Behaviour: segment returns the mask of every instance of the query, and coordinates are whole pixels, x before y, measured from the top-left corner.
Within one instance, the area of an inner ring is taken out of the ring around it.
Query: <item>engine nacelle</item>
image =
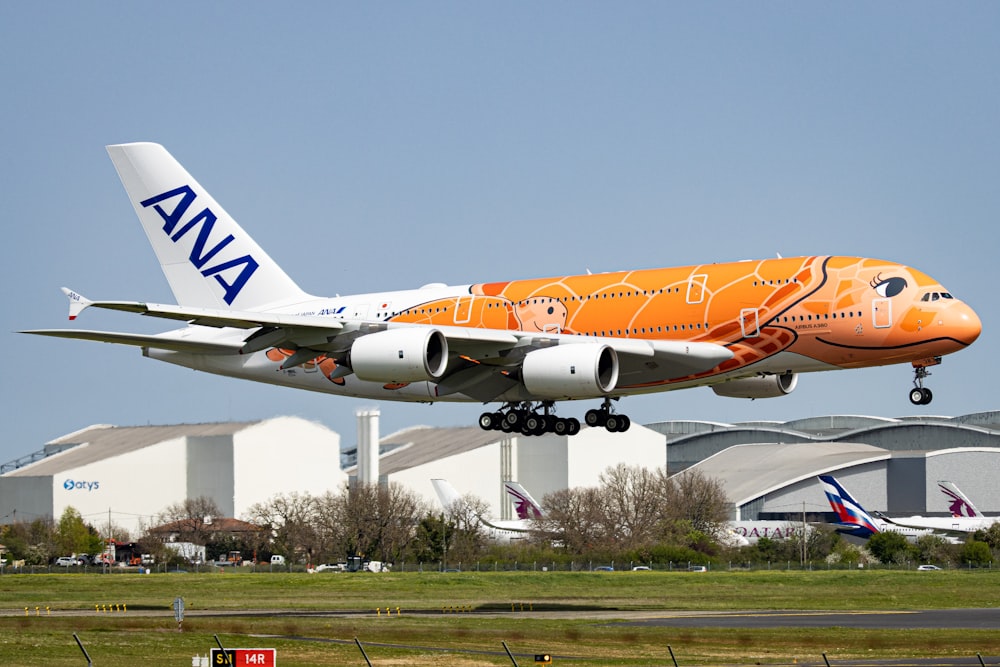
[[[613,348],[603,344],[580,343],[561,345],[532,351],[525,356],[522,365],[522,380],[527,390],[534,396],[555,399],[585,398],[599,396],[612,392],[617,384],[619,372],[618,358]]]
[[[797,384],[797,373],[786,373],[779,375],[769,375],[738,379],[711,386],[713,390],[718,396],[753,399],[777,397],[789,394],[794,390]]]
[[[437,380],[445,372],[448,359],[448,348],[447,339],[439,330],[422,327],[413,327],[388,330],[362,336],[353,343],[350,354],[350,366],[360,380],[387,383],[396,383]]]

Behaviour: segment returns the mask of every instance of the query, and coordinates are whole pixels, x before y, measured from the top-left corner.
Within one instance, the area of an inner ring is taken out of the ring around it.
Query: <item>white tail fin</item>
[[[151,142],[107,146],[107,150],[157,256],[178,305],[205,308],[251,310],[303,301],[309,298],[288,276],[162,146]]]
[[[953,517],[983,517],[982,513],[977,509],[969,498],[951,481],[938,481],[938,485],[940,489],[948,499],[948,507]]]
[[[457,491],[447,480],[441,479],[432,479],[431,481],[437,495],[442,506],[446,511],[450,509],[453,504],[460,500],[460,496]]]
[[[523,486],[517,482],[504,482],[504,489],[514,505],[516,514],[519,519],[538,519],[542,518],[542,512],[540,506]]]

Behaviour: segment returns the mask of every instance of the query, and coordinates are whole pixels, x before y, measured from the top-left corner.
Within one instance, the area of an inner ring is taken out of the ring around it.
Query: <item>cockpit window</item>
[[[922,295],[921,300],[925,302],[933,301],[937,301],[940,299],[952,299],[954,298],[950,293],[946,292],[929,292]]]

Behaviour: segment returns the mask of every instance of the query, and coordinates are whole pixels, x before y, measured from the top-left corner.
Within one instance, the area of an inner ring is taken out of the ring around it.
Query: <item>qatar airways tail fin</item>
[[[949,481],[938,481],[939,488],[948,498],[948,507],[953,517],[971,517],[982,518],[984,515],[977,509],[969,498],[953,483]]]
[[[542,518],[542,511],[540,506],[523,486],[517,482],[504,482],[504,489],[514,505],[518,519],[524,520],[537,519]]]
[[[837,516],[844,531],[855,536],[867,538],[880,531],[871,515],[853,498],[833,476],[827,475],[820,475],[819,479],[830,504]]]
[[[181,165],[162,146],[152,143],[132,143],[107,146],[108,152],[154,250],[178,304],[182,306],[228,310],[254,311],[303,301],[309,298],[295,283]]]

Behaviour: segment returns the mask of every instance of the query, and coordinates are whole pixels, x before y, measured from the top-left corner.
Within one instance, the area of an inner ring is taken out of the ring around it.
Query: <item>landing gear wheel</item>
[[[499,427],[499,421],[496,417],[496,413],[489,412],[485,412],[480,415],[478,422],[481,429],[486,430],[493,430]]]
[[[912,404],[917,405],[927,405],[932,401],[933,395],[930,389],[926,388],[918,387],[911,390],[909,394],[909,398]]]
[[[629,430],[631,423],[630,418],[626,415],[619,415],[619,426],[617,432],[625,432]]]
[[[622,422],[620,416],[612,414],[613,415],[608,415],[605,421],[605,427],[607,431],[612,432],[617,432],[620,430],[620,426]]]
[[[575,418],[570,418],[566,420],[568,425],[567,431],[567,435],[573,436],[579,433],[581,426],[580,422]]]
[[[522,410],[510,410],[507,414],[504,419],[513,429],[519,429],[524,423],[526,415]]]
[[[605,426],[608,416],[607,412],[596,409],[590,409],[585,414],[585,422],[588,426],[595,427]]]
[[[552,431],[556,434],[561,436],[567,434],[569,427],[568,420],[561,418],[557,418],[553,426]]]

